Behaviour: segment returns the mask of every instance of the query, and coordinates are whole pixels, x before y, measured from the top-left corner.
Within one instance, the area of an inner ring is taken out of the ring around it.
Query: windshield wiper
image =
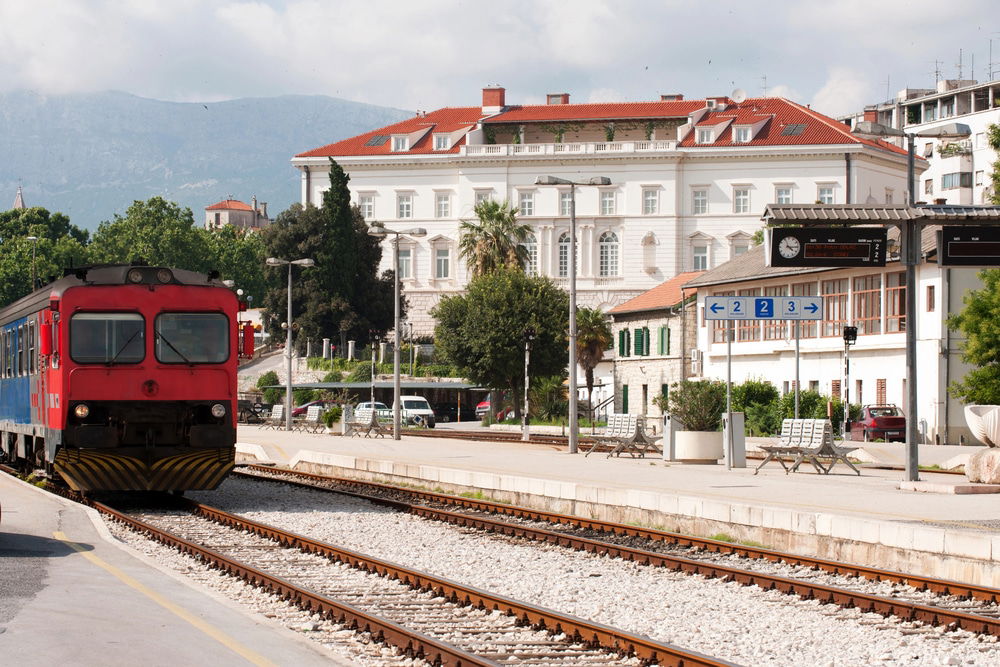
[[[190,366],[194,366],[194,363],[190,360],[173,345],[163,334],[159,332],[155,332],[156,337],[160,339],[186,363]]]
[[[113,366],[117,359],[124,351],[129,345],[143,330],[141,328],[136,330],[113,356],[110,360],[106,361],[107,366]]]

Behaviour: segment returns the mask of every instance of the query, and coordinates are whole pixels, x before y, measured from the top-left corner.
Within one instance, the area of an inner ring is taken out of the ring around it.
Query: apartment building
[[[502,86],[482,90],[481,105],[421,112],[411,119],[295,155],[291,163],[301,171],[301,203],[319,205],[328,186],[329,159],[335,159],[349,175],[351,196],[366,218],[399,231],[417,227],[427,229],[426,237],[399,239],[399,272],[416,334],[430,334],[435,324],[428,313],[442,297],[462,291],[469,275],[457,254],[459,221],[472,218],[474,205],[483,199],[508,200],[518,209],[520,220],[531,226],[529,270],[568,286],[571,206],[575,201],[577,236],[577,288],[579,305],[610,310],[683,272],[709,270],[747,252],[765,206],[770,202],[843,204],[864,201],[870,192],[904,191],[907,155],[896,146],[855,137],[844,124],[788,99],[727,97],[687,100],[681,95],[663,95],[658,101],[573,104],[566,93],[549,94],[544,105],[510,104]],[[583,183],[594,177],[610,178],[610,186],[537,186],[539,176],[552,176]],[[392,254],[387,244],[382,268],[391,269]]]

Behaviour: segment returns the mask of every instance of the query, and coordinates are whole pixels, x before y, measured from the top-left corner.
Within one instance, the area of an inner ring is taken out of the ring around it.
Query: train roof
[[[226,288],[216,271],[207,275],[202,273],[181,269],[130,264],[106,264],[67,269],[64,276],[38,289],[7,306],[0,309],[0,323],[20,318],[32,312],[36,312],[46,306],[52,296],[60,297],[70,288],[95,285],[140,285],[144,284],[167,285],[183,285]]]

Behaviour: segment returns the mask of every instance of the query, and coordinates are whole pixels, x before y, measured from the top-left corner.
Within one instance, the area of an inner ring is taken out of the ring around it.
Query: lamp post
[[[266,259],[266,266],[277,266],[288,265],[287,306],[286,335],[287,375],[285,406],[285,427],[287,431],[292,431],[292,377],[293,373],[292,366],[292,265],[299,265],[305,267],[310,267],[315,265],[314,259],[309,258],[290,260],[271,257]]]
[[[845,440],[848,436],[848,421],[850,412],[849,391],[850,372],[849,357],[849,348],[856,343],[857,337],[857,326],[845,326],[843,329],[843,338],[845,347],[844,356],[845,370],[844,389],[843,393],[844,401],[843,436]]]
[[[31,289],[28,291],[33,292],[36,288],[36,251],[39,238],[35,236],[28,236],[26,240],[33,242],[32,249],[32,258]]]
[[[905,347],[907,406],[906,425],[906,438],[907,456],[905,473],[907,481],[919,481],[918,458],[916,336],[917,303],[916,290],[916,265],[919,260],[921,251],[920,236],[920,227],[912,216],[907,216],[900,224],[901,232],[901,252],[905,267]],[[970,126],[959,123],[951,123],[933,128],[910,133],[874,122],[858,122],[853,133],[870,138],[907,137],[907,153],[908,207],[915,207],[915,141],[916,137],[942,139],[965,138],[971,135]]]
[[[576,342],[577,336],[576,307],[576,221],[575,188],[582,185],[601,186],[611,185],[608,177],[595,177],[579,182],[548,175],[536,177],[535,185],[570,186],[570,247],[569,294],[570,298],[569,313],[569,424],[568,453],[578,453],[577,379],[577,355]]]
[[[427,236],[426,228],[416,228],[400,231],[390,230],[376,221],[369,227],[368,234],[380,238],[390,234],[394,236],[392,241],[393,255],[394,290],[394,335],[393,352],[394,374],[393,427],[393,440],[400,440],[401,411],[400,406],[400,342],[401,338],[400,327],[400,288],[399,265],[399,244],[400,236],[406,236],[417,238]]]
[[[529,426],[529,372],[531,344],[535,336],[535,328],[529,327],[524,330],[524,340],[525,344],[524,357],[525,381],[523,407],[522,441],[530,441]]]

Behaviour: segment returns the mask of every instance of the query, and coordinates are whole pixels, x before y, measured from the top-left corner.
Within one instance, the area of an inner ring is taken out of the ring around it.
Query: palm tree
[[[528,224],[519,224],[517,220],[517,211],[507,202],[500,203],[488,199],[476,204],[474,211],[478,221],[464,220],[460,222],[459,255],[465,261],[473,277],[484,275],[503,267],[516,267],[523,270],[528,261],[528,252],[524,244],[532,232]]]
[[[613,340],[612,332],[604,313],[598,309],[588,308],[578,309],[576,320],[577,326],[577,336],[576,340],[578,364],[584,369],[588,393],[588,403],[591,413],[591,422],[593,422],[592,394],[594,381],[594,369],[603,359],[605,350],[609,348]],[[569,372],[575,372],[574,368]]]

